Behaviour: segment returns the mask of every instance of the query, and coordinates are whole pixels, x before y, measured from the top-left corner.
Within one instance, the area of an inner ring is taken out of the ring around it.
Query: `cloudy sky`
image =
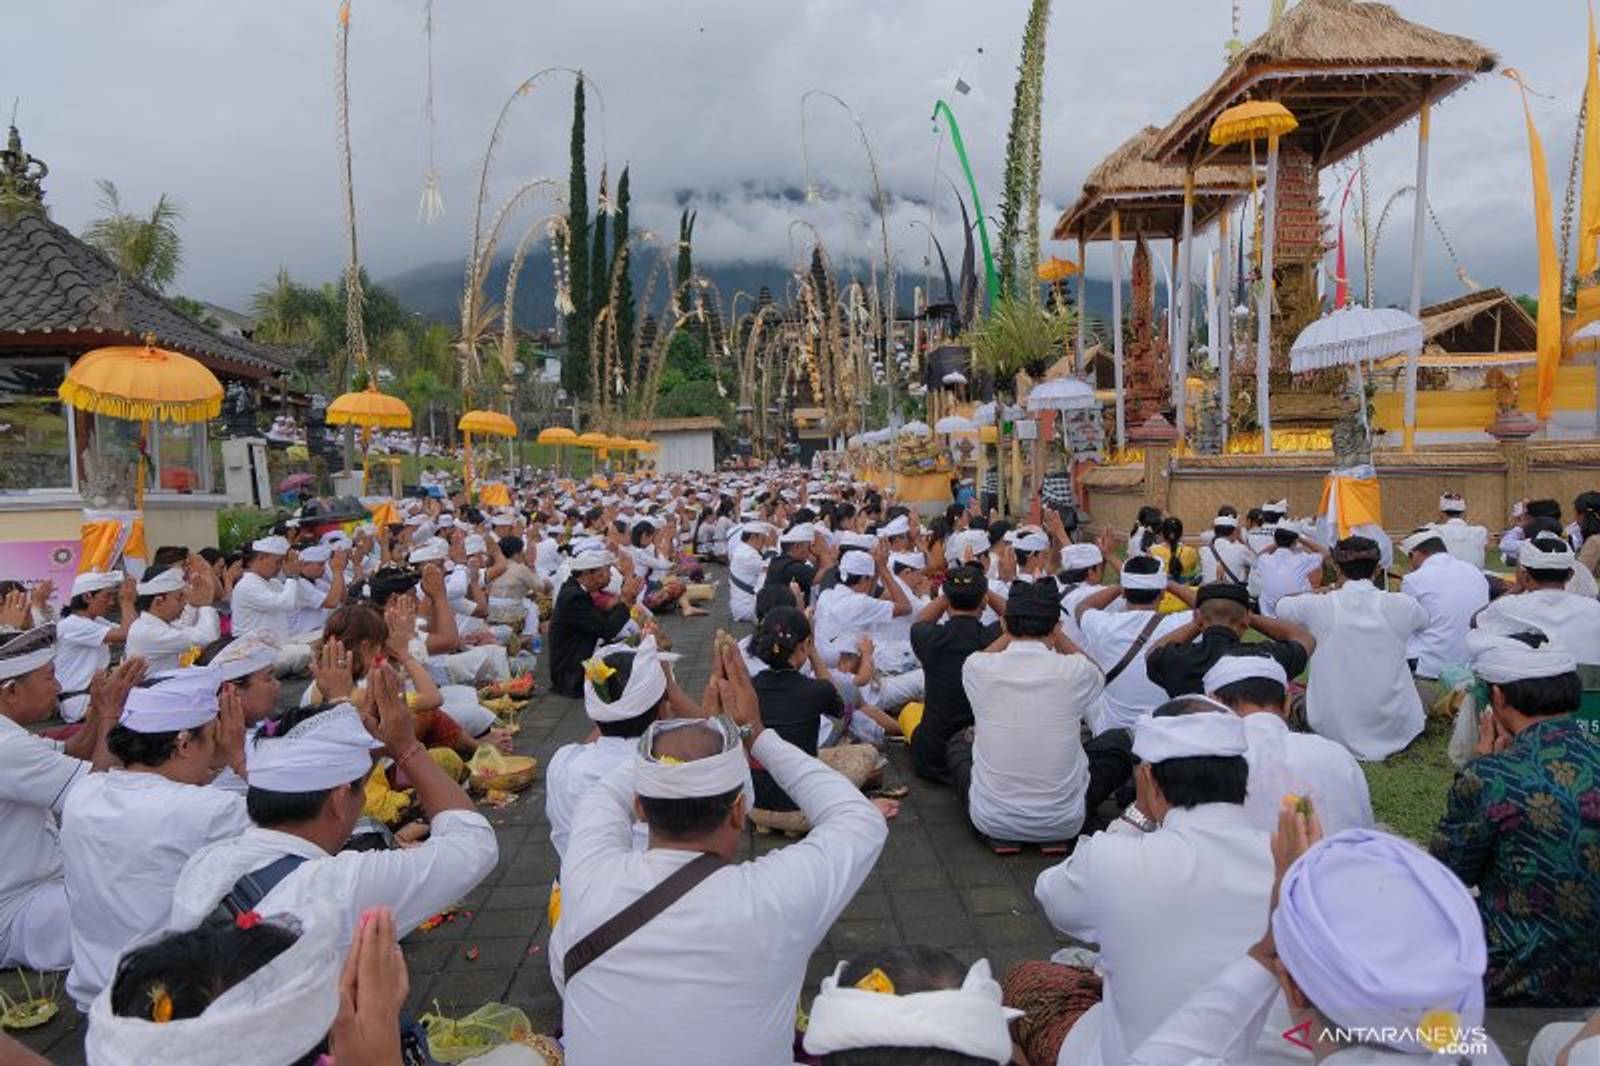
[[[604,127],[591,101],[590,161],[632,165],[636,220],[670,232],[682,201],[701,207],[695,250],[703,260],[794,259],[804,251],[797,219],[815,224],[835,253],[874,254],[877,238],[866,158],[849,115],[832,102],[812,97],[802,146],[802,94],[820,88],[847,100],[864,125],[891,197],[891,237],[904,268],[921,270],[929,194],[960,171],[928,119],[934,99],[948,96],[956,109],[986,205],[997,213],[1003,145],[1026,0],[435,0],[435,150],[448,213],[436,227],[421,224],[417,208],[428,156],[423,0],[354,0],[350,80],[357,208],[364,265],[377,277],[465,254],[479,162],[496,112],[518,82],[546,66],[582,67],[604,95]],[[144,208],[163,190],[181,202],[187,264],[175,290],[237,307],[282,265],[302,281],[334,278],[344,257],[334,110],[336,0],[60,0],[16,6],[9,21],[0,100],[20,99],[18,118],[28,149],[50,163],[47,197],[55,218],[75,231],[97,214],[95,178],[114,179],[129,207]],[[1232,12],[1227,0],[1057,0],[1048,38],[1042,215],[1047,228],[1093,164],[1142,124],[1164,124],[1219,73]],[[1490,75],[1453,96],[1435,114],[1429,197],[1462,265],[1479,282],[1527,292],[1537,286],[1528,158],[1519,102],[1510,81]],[[1406,17],[1480,40],[1529,77],[1559,216],[1583,75],[1584,5],[1578,0],[1538,0],[1515,17],[1505,0],[1398,0]],[[491,203],[534,176],[566,177],[572,81],[550,75],[514,105],[490,178]],[[1415,124],[1382,141],[1370,155],[1374,203],[1413,179]],[[1404,300],[1409,206],[1385,227],[1378,273],[1380,299]],[[1428,298],[1460,292],[1449,257],[1430,226],[1426,259]],[[959,247],[953,199],[941,196],[934,221],[948,247]],[[813,179],[830,191],[820,203],[785,201],[777,194],[806,185],[808,156]],[[1243,0],[1243,37],[1263,29],[1269,0]],[[1109,252],[1091,250],[1090,274],[1109,273]],[[951,95],[957,76],[972,86],[970,96]]]

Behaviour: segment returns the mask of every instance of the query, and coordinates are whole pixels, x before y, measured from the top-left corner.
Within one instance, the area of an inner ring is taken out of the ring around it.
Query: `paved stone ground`
[[[885,784],[910,787],[878,865],[809,963],[805,985],[807,999],[838,960],[878,946],[916,943],[945,947],[964,960],[987,956],[998,974],[1018,959],[1044,957],[1068,941],[1049,927],[1032,896],[1033,879],[1052,862],[1034,851],[1001,860],[978,842],[952,792],[916,779],[903,744],[889,747]],[[496,869],[463,902],[455,920],[429,932],[415,932],[403,942],[411,973],[412,1009],[464,1014],[491,1000],[525,1009],[536,1028],[549,1032],[560,1022],[560,1002],[548,973],[546,903],[557,865],[545,816],[542,778],[509,808],[483,811],[496,826],[502,855]],[[582,739],[591,728],[580,702],[548,695],[546,669],[541,661],[539,694],[524,712],[515,750],[537,756],[543,768],[559,745]],[[709,618],[664,618],[663,628],[683,657],[677,672],[686,690],[697,697],[708,675],[711,640],[718,625],[732,629],[725,599],[714,604]],[[61,1066],[82,1063],[82,1021],[63,995],[62,1012],[50,1024],[21,1036],[25,1043]],[[740,848],[744,858],[782,846],[784,838],[750,834]],[[14,995],[21,988],[13,971],[0,976],[0,989]]]

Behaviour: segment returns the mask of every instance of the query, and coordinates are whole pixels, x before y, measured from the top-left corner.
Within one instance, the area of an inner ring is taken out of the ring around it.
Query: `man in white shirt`
[[[210,567],[195,567],[193,583],[185,579],[183,567],[174,566],[148,572],[135,588],[139,615],[130,626],[125,647],[127,654],[144,660],[151,674],[177,669],[181,658],[206,646],[220,636],[220,621],[212,602],[212,578]],[[192,621],[184,621],[184,615],[191,609]]]
[[[297,605],[288,615],[285,634],[275,634],[281,638],[287,637],[291,642],[309,644],[320,637],[328,616],[345,601],[348,552],[329,543],[320,543],[300,550],[292,574],[286,574],[286,583],[293,586],[297,593]]]
[[[1451,552],[1442,536],[1442,526],[1420,528],[1401,542],[1401,550],[1408,555],[1410,570],[1401,581],[1401,591],[1418,601],[1428,614],[1428,625],[1411,636],[1407,646],[1407,656],[1418,679],[1436,680],[1444,666],[1469,662],[1465,639],[1474,617],[1489,602],[1487,581],[1481,569]]]
[[[755,620],[755,599],[763,584],[766,566],[765,550],[776,531],[770,524],[750,517],[734,528],[730,536],[730,553],[728,569],[730,583],[729,606],[732,621],[749,622]]]
[[[1439,504],[1440,517],[1435,527],[1449,554],[1481,571],[1485,563],[1488,531],[1484,526],[1470,524],[1465,520],[1467,505],[1463,497],[1456,493],[1445,493],[1440,497]]]
[[[100,678],[83,727],[66,743],[32,735],[27,728],[47,720],[55,708],[58,689],[52,662],[54,627],[45,626],[26,631],[0,635],[0,855],[7,857],[0,864],[0,967],[20,966],[38,970],[64,970],[71,964],[71,917],[67,903],[57,820],[69,790],[93,768],[104,769],[110,758],[104,746],[105,735],[118,718],[127,689],[143,674],[140,660],[126,660],[110,679]]]
[[[869,873],[887,838],[887,825],[876,807],[843,777],[762,727],[757,699],[736,647],[727,641],[717,648],[721,672],[714,680],[724,718],[656,722],[647,732],[633,761],[593,786],[580,804],[562,867],[563,911],[549,941],[552,976],[563,997],[564,1047],[571,1066],[679,1064],[734,1066],[791,1061],[795,1010],[808,958]],[[758,760],[799,807],[813,827],[805,838],[747,863],[733,863],[747,814],[748,758]],[[589,939],[597,929],[673,877],[675,892],[637,931],[610,946]],[[650,849],[641,853],[633,848],[632,822],[637,814],[650,826]]]
[[[1282,598],[1307,592],[1321,584],[1323,567],[1328,557],[1327,549],[1290,528],[1281,525],[1274,530],[1272,543],[1258,553],[1251,575],[1252,591],[1259,601],[1260,613],[1268,617],[1276,617],[1276,606]]]
[[[1186,998],[1257,940],[1273,883],[1273,863],[1268,834],[1252,825],[1244,807],[1249,773],[1245,725],[1237,715],[1206,697],[1186,696],[1169,702],[1137,724],[1133,751],[1142,761],[1135,771],[1137,803],[1107,831],[1080,840],[1071,857],[1038,876],[1034,893],[1054,927],[1079,940],[1100,945],[1096,968],[1103,978],[1103,1000],[1081,1016],[1067,1033],[1056,1061],[1071,1066],[1119,1066]]]
[[[1404,748],[1422,731],[1426,717],[1405,655],[1409,640],[1429,624],[1429,613],[1412,596],[1378,590],[1371,579],[1380,564],[1379,546],[1367,537],[1352,536],[1338,542],[1332,557],[1342,576],[1339,587],[1325,594],[1306,593],[1286,597],[1277,603],[1279,616],[1309,629],[1317,642],[1310,661],[1306,703],[1308,724],[1314,732],[1345,745],[1359,760],[1378,761]]]
[[[816,645],[826,661],[837,661],[838,648],[853,647],[861,634],[871,635],[895,617],[912,615],[912,608],[903,586],[889,573],[887,545],[879,540],[871,551],[852,550],[844,553],[838,563],[839,583],[819,597],[816,604],[814,630]],[[875,582],[880,588],[878,595],[871,594]]]
[[[970,820],[997,853],[1015,853],[1023,842],[1040,843],[1057,852],[1081,832],[1087,815],[1126,779],[1131,766],[1126,747],[1109,740],[1091,757],[1081,741],[1081,726],[1100,694],[1103,682],[1097,666],[1062,635],[1054,585],[1018,582],[1005,605],[1005,635],[988,648],[968,656],[962,668],[962,683],[974,716],[974,727],[952,738],[946,753],[956,793],[966,801]]]
[[[224,765],[243,769],[243,719],[236,695],[226,695],[226,708],[218,704],[218,673],[211,668],[185,668],[130,691],[121,720],[107,735],[107,746],[125,767],[82,778],[68,793],[60,818],[67,900],[72,914],[72,968],[65,987],[82,1011],[113,978],[117,958],[128,945],[165,925],[179,871],[190,856],[208,843],[238,835],[250,826],[243,799],[227,791],[206,787]]]
[[[1494,600],[1479,612],[1474,625],[1491,633],[1507,635],[1533,630],[1545,633],[1553,646],[1564,650],[1582,665],[1600,666],[1600,601],[1564,591],[1577,563],[1570,546],[1558,535],[1545,533],[1520,546],[1515,590]]]
[[[1210,979],[1170,1013],[1126,1062],[1131,1066],[1204,1066],[1243,1061],[1251,1048],[1282,1048],[1290,1035],[1319,1062],[1372,1066],[1401,1062],[1505,1063],[1506,1059],[1483,1032],[1486,939],[1473,897],[1447,868],[1407,841],[1375,830],[1354,829],[1323,839],[1314,817],[1287,810],[1272,843],[1282,862],[1270,920],[1245,951],[1216,965]],[[1288,1031],[1269,1017],[1276,1002],[1286,1002],[1293,1017]],[[1384,1030],[1383,1043],[1361,1043],[1359,1033]],[[1447,1056],[1435,1051],[1455,1044],[1461,1047]],[[1569,1066],[1596,1060],[1572,1057]]]
[[[137,614],[136,582],[119,571],[102,572],[88,571],[75,576],[66,609],[56,627],[55,676],[62,689],[59,701],[61,718],[68,723],[83,719],[89,702],[88,687],[95,675],[110,666],[110,645],[124,644],[129,629]],[[119,623],[113,623],[107,615],[120,607]]]
[[[286,676],[304,673],[311,662],[310,634],[291,633],[290,622],[302,605],[303,596],[298,582],[278,579],[286,564],[291,570],[299,564],[285,537],[275,535],[255,540],[246,552],[243,561],[244,571],[234,585],[230,598],[233,625],[242,631],[269,633],[280,641],[281,649],[279,664],[280,673]]]
[[[1076,618],[1076,606],[1100,588],[1105,562],[1100,546],[1092,543],[1074,543],[1063,546],[1059,553],[1061,569],[1056,578],[1061,604],[1061,623],[1064,634],[1076,645],[1083,647],[1088,643]]]
[[[297,914],[320,903],[336,906],[348,940],[362,912],[373,907],[389,907],[401,937],[473,889],[495,866],[499,852],[494,831],[466,793],[428,755],[416,739],[414,718],[406,704],[401,680],[390,667],[377,667],[368,678],[379,726],[374,736],[351,704],[289,710],[270,720],[249,746],[246,758],[249,787],[245,802],[253,826],[235,838],[219,840],[190,856],[174,887],[170,925],[177,930],[195,928],[213,914],[230,918],[246,911]],[[413,847],[393,850],[342,852],[363,812],[365,783],[379,748],[404,769],[431,829],[427,840]],[[337,683],[319,673],[319,683]]]
[[[1165,691],[1149,679],[1144,663],[1151,648],[1166,635],[1190,623],[1192,611],[1158,614],[1157,605],[1166,590],[1191,603],[1195,591],[1169,582],[1161,561],[1151,556],[1137,556],[1124,562],[1119,585],[1105,587],[1080,600],[1075,609],[1086,640],[1084,650],[1105,674],[1104,692],[1090,727],[1097,737],[1112,730],[1126,729],[1167,699]],[[1121,611],[1111,609],[1120,599]]]
[[[1287,724],[1287,673],[1276,659],[1241,648],[1221,657],[1205,674],[1204,691],[1243,718],[1249,747],[1246,756],[1251,771],[1245,809],[1254,825],[1267,832],[1276,828],[1284,796],[1311,798],[1327,833],[1355,827],[1368,828],[1374,826],[1368,783],[1358,763],[1343,746],[1315,734],[1291,732]]]
[[[1255,561],[1255,554],[1245,542],[1239,528],[1238,518],[1234,515],[1220,514],[1213,519],[1211,541],[1200,549],[1202,584],[1223,582],[1248,586]]]
[[[600,647],[586,665],[584,688],[585,711],[596,728],[584,741],[564,745],[552,755],[546,774],[546,814],[558,860],[564,856],[578,807],[592,786],[635,757],[639,739],[658,717],[699,717],[700,708],[679,693],[666,666],[678,657],[658,651],[654,632],[642,638],[636,650],[620,644]],[[639,851],[646,850],[648,835],[643,822],[634,823],[635,842]]]

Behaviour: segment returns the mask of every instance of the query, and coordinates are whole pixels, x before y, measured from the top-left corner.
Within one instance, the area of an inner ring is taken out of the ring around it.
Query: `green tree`
[[[617,190],[617,208],[612,268],[619,271],[616,307],[618,342],[621,356],[620,361],[626,380],[632,380],[634,336],[636,321],[636,309],[629,262],[630,190],[629,168],[625,166],[619,179]]]
[[[602,168],[598,197],[598,205],[592,226],[593,235],[590,257],[590,280],[588,288],[590,303],[589,323],[591,331],[597,330],[601,313],[609,304],[611,257],[609,247],[607,177],[604,166]]]
[[[575,85],[570,147],[569,207],[567,263],[573,312],[567,316],[567,351],[562,370],[562,381],[565,388],[575,396],[586,397],[590,394],[589,365],[591,325],[594,313],[589,290],[589,262],[588,245],[589,231],[585,152],[585,95],[583,79],[580,74]]]
[[[726,431],[732,431],[734,423],[734,412],[731,403],[719,394],[715,382],[708,379],[682,382],[669,391],[663,391],[657,403],[655,414],[657,418],[695,417],[708,415],[716,417],[722,422]]]
[[[181,295],[177,295],[168,298],[168,302],[181,313],[192,320],[210,329],[217,329],[221,326],[216,318],[202,302],[193,298]]]
[[[83,239],[106,255],[123,276],[159,292],[177,276],[182,264],[182,242],[176,226],[183,213],[178,203],[162,193],[146,216],[134,215],[123,209],[115,183],[102,179],[96,182],[101,194],[100,205],[106,214],[90,223],[82,235]]]

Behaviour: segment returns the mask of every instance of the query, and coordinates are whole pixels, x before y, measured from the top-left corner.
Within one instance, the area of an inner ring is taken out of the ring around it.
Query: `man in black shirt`
[[[1317,643],[1308,629],[1281,619],[1269,619],[1250,612],[1248,591],[1240,584],[1218,582],[1198,588],[1193,620],[1157,641],[1146,655],[1145,668],[1151,682],[1164,689],[1169,698],[1190,694],[1204,694],[1203,675],[1232,648],[1243,646],[1248,652],[1274,657],[1291,679],[1303,672]],[[1252,628],[1269,639],[1244,646],[1243,635]]]
[[[910,630],[910,644],[925,673],[924,715],[911,736],[910,746],[918,775],[947,784],[952,783],[945,754],[950,738],[973,723],[974,715],[962,682],[962,667],[968,656],[994,643],[1003,634],[999,623],[984,626],[979,622],[987,603],[1003,616],[1004,604],[989,589],[985,574],[975,566],[960,566],[948,571],[939,596],[919,613]]]
[[[768,564],[765,585],[787,586],[791,583],[798,585],[803,595],[809,602],[812,583],[819,569],[829,565],[824,539],[816,527],[807,522],[790,527],[779,538],[779,555]]]
[[[551,684],[555,694],[580,699],[583,694],[583,662],[592,655],[597,645],[614,639],[630,619],[631,608],[642,586],[642,580],[627,567],[619,598],[603,608],[596,600],[596,594],[602,594],[610,580],[611,569],[615,559],[609,551],[589,551],[578,554],[570,564],[571,574],[556,595],[549,632]]]

